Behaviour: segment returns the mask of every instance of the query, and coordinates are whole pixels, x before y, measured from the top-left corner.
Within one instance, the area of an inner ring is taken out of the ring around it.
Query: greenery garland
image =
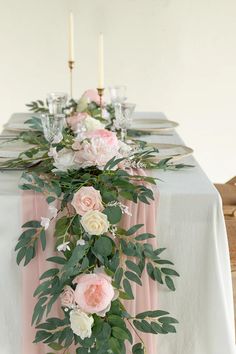
[[[134,225],[128,229],[120,228],[119,224],[124,214],[129,212],[124,200],[148,204],[154,199],[153,190],[147,185],[156,184],[158,179],[131,174],[129,169],[119,169],[120,164],[129,163],[130,167],[141,167],[161,169],[179,169],[187,166],[182,164],[176,165],[169,164],[169,159],[155,163],[152,158],[159,152],[155,149],[140,149],[128,156],[111,157],[102,168],[95,165],[77,167],[67,166],[66,170],[55,169],[55,156],[51,153],[54,148],[54,154],[59,154],[66,149],[74,153],[75,136],[71,129],[66,127],[61,141],[50,148],[42,132],[41,120],[33,114],[31,119],[26,122],[33,130],[23,132],[16,138],[33,145],[16,159],[6,162],[3,167],[22,167],[26,169],[22,176],[22,182],[20,186],[21,190],[31,190],[44,195],[51,212],[51,217],[28,221],[22,226],[23,230],[15,249],[17,253],[17,264],[23,262],[26,267],[36,255],[40,244],[44,252],[47,246],[46,231],[51,221],[55,219],[55,247],[59,254],[46,259],[52,266],[40,276],[40,284],[33,294],[37,300],[31,322],[37,327],[35,343],[44,342],[55,352],[72,353],[70,349],[73,344],[77,354],[94,353],[101,354],[105,353],[126,354],[125,341],[132,343],[132,353],[137,354],[147,353],[144,344],[139,335],[140,342],[134,343],[128,324],[137,332],[164,334],[176,332],[175,324],[179,322],[163,310],[148,310],[133,317],[127,312],[123,304],[123,300],[133,300],[132,282],[142,285],[141,276],[146,271],[152,280],[175,291],[174,278],[179,275],[173,268],[173,262],[161,257],[166,248],[154,249],[146,240],[157,237],[149,233],[142,233],[142,224]],[[69,117],[79,110],[97,119],[101,116],[100,107],[94,102],[85,104],[83,97],[78,101],[71,100],[65,111]],[[51,318],[50,313],[52,306],[60,297],[65,318]],[[32,112],[47,112],[47,106],[40,100],[28,105]],[[97,302],[93,307],[93,295],[85,293],[88,289],[94,289],[98,289]],[[93,204],[91,210],[84,204],[85,210],[80,210],[85,197]],[[83,300],[86,296],[90,299],[90,313]],[[105,300],[100,298],[99,289],[105,292]],[[112,106],[107,105],[106,108],[112,118]],[[122,263],[125,256],[126,271]],[[106,128],[112,128],[112,120]]]

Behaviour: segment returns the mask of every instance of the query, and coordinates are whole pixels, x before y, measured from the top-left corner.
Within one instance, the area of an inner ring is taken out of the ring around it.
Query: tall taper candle
[[[74,17],[72,12],[70,13],[69,24],[69,61],[74,61]]]
[[[99,35],[98,58],[98,67],[99,77],[98,84],[98,88],[104,88],[104,46],[103,33],[100,33]]]

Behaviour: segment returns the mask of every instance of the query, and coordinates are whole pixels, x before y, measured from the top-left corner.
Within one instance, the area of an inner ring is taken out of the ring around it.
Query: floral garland
[[[155,163],[152,158],[159,152],[154,149],[138,149],[134,151],[127,145],[119,140],[116,133],[107,129],[112,129],[112,107],[108,105],[103,107],[111,118],[105,129],[100,119],[100,108],[96,95],[88,98],[88,91],[78,102],[72,100],[67,108],[68,124],[61,136],[56,136],[51,148],[44,138],[40,121],[36,116],[27,122],[36,130],[21,133],[18,138],[34,145],[16,159],[8,162],[5,166],[23,166],[28,170],[23,173],[20,188],[44,194],[49,207],[50,217],[43,217],[39,220],[32,220],[25,223],[16,247],[18,265],[23,261],[25,267],[37,254],[37,249],[40,243],[43,251],[47,248],[46,232],[52,220],[56,220],[54,233],[58,255],[46,260],[53,266],[41,275],[40,284],[34,294],[37,300],[32,319],[37,328],[35,343],[44,342],[55,351],[63,350],[69,353],[71,346],[75,346],[76,354],[95,353],[112,353],[119,354],[126,353],[125,342],[129,341],[133,345],[132,350],[134,354],[146,353],[144,342],[133,343],[132,335],[128,328],[128,323],[137,331],[155,334],[164,334],[176,332],[175,325],[178,321],[169,315],[167,311],[149,309],[145,312],[131,316],[124,307],[123,300],[133,300],[132,282],[142,285],[141,278],[143,272],[147,272],[150,278],[174,291],[175,287],[173,277],[180,275],[173,269],[168,267],[174,263],[160,257],[165,248],[154,249],[146,240],[157,236],[147,233],[142,233],[142,225],[138,224],[124,230],[119,225],[124,214],[131,214],[124,201],[149,204],[155,198],[150,184],[156,185],[156,179],[132,174],[130,168],[145,167],[151,168],[178,169],[186,166],[168,164],[168,160]],[[64,318],[50,318],[49,314],[53,304],[60,298]],[[36,101],[29,105],[32,112],[46,112],[47,108],[42,101]],[[85,128],[83,139],[76,139],[76,126],[82,121]],[[127,270],[123,269],[121,261],[122,256],[127,257],[125,262]]]

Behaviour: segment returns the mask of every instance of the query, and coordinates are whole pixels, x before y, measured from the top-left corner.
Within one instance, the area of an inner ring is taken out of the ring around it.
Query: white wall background
[[[76,46],[75,94],[79,96],[86,88],[97,87],[97,35],[102,30],[105,36],[106,84],[127,84],[129,100],[136,102],[139,110],[156,110],[165,112],[168,117],[180,123],[179,131],[188,146],[194,147],[196,157],[212,180],[223,182],[236,174],[236,0],[73,0],[0,0],[0,125],[7,121],[11,113],[25,110],[24,104],[34,99],[43,98],[46,92],[53,91],[68,90],[67,54],[68,14],[71,9],[75,16]]]

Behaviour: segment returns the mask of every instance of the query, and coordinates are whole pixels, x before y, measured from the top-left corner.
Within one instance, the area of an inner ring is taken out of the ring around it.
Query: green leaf
[[[157,259],[159,260],[155,260],[155,263],[160,264],[165,264],[174,265],[171,261],[162,259]],[[155,253],[156,255],[156,252]]]
[[[122,268],[118,268],[116,272],[115,271],[114,279],[115,285],[119,290],[120,286],[120,283],[123,276],[123,270]]]
[[[19,241],[16,246],[15,248],[15,252],[16,251],[21,248],[27,245],[31,240],[32,236],[34,236],[37,231],[36,229],[27,229],[29,230],[25,230],[22,234],[19,239]]]
[[[126,233],[128,237],[129,236],[130,236],[136,232],[142,227],[145,225],[143,224],[139,224],[132,226],[129,230],[128,229]]]
[[[112,252],[112,241],[107,237],[103,236],[96,240],[96,241],[94,245],[95,252],[105,257],[109,256]]]
[[[111,224],[115,224],[119,223],[122,217],[122,212],[119,206],[110,206],[106,208],[104,208],[106,209],[102,212],[107,215],[108,219]]]
[[[51,336],[51,333],[50,332],[46,332],[46,331],[41,330],[36,332],[36,336],[34,342],[35,343],[36,343],[40,342],[44,340],[50,336]]]
[[[144,233],[142,234],[141,234],[135,237],[135,240],[140,241],[141,241],[152,238],[156,238],[156,236],[152,234],[148,233]]]
[[[25,256],[25,260],[24,265],[25,267],[34,257],[35,252],[33,247],[31,246],[28,248],[27,248]]]
[[[144,349],[141,343],[139,343],[135,344],[132,348],[132,353],[135,354],[144,354]]]
[[[179,323],[178,320],[174,319],[176,318],[170,317],[161,317],[159,320],[159,322],[167,324],[175,323]]]
[[[108,322],[113,326],[124,328],[126,328],[126,326],[125,322],[120,316],[113,314],[108,316]]]
[[[156,318],[162,316],[168,315],[169,313],[165,311],[161,310],[155,310],[153,311],[147,311],[140,313],[136,315],[136,318],[143,319],[147,317]]]
[[[134,299],[133,293],[132,290],[130,283],[127,279],[124,279],[123,284],[124,289],[127,294],[128,295],[130,299]]]
[[[108,203],[116,200],[117,196],[117,193],[114,191],[106,191],[106,190],[102,192],[102,198],[104,202],[104,203]]]
[[[40,228],[41,226],[40,222],[35,220],[31,220],[33,221],[26,222],[26,223],[22,225],[22,228]]]
[[[40,239],[43,252],[46,248],[46,234],[45,229],[42,229],[40,233]]]
[[[157,281],[161,284],[163,284],[162,275],[160,270],[156,267],[155,266],[153,273],[155,280]]]
[[[129,335],[126,330],[123,329],[119,327],[112,327],[112,336],[118,339],[123,340],[127,340],[125,339],[129,340],[130,339]]]
[[[151,263],[147,263],[146,267],[148,275],[154,280],[155,280],[154,273],[154,268],[152,264]]]
[[[24,247],[20,249],[17,255],[17,256],[16,260],[18,265],[19,265],[21,261],[22,261],[25,256],[27,248],[25,247]]]
[[[140,285],[142,285],[142,283],[139,277],[134,273],[130,271],[126,271],[125,274],[126,277],[130,280],[135,282]]]
[[[135,272],[140,276],[141,275],[141,271],[138,265],[132,261],[128,260],[126,262],[127,267],[131,270]]]
[[[48,346],[52,349],[57,351],[60,350],[64,349],[65,348],[61,345],[55,342],[51,342],[53,343],[49,343]]]
[[[50,183],[52,184],[53,190],[57,196],[58,197],[60,197],[62,193],[61,187],[59,182],[54,180]]]
[[[55,228],[55,233],[57,237],[64,236],[66,233],[70,223],[71,219],[65,216],[63,216],[63,217],[58,220],[57,220]]]
[[[172,276],[179,276],[179,275],[175,270],[168,268],[161,268],[161,270],[164,274]]]
[[[76,354],[88,354],[89,352],[87,348],[77,348],[76,350]]]
[[[51,257],[47,259],[47,261],[52,262],[58,264],[64,265],[66,263],[66,259],[61,257],[55,256],[56,257]]]
[[[176,333],[176,328],[173,326],[169,324],[165,323],[165,325],[164,323],[162,327],[163,329],[163,330],[169,333]]]
[[[109,340],[109,346],[111,349],[113,354],[120,354],[121,352],[121,347],[119,342],[116,338],[112,337]]]
[[[162,328],[162,326],[155,322],[151,322],[152,329],[157,333],[160,334],[164,334],[168,333]]]
[[[56,199],[56,198],[52,196],[48,196],[50,197],[46,197],[48,198],[46,199],[48,204],[49,204],[55,201]]]
[[[51,284],[51,280],[48,280],[44,282],[39,285],[34,292],[33,296],[35,297],[36,296],[41,293],[41,292],[46,290]]]
[[[175,291],[175,286],[173,280],[168,276],[165,277],[165,282],[167,286],[170,290]]]
[[[136,328],[140,331],[141,331],[145,333],[151,333],[155,334],[155,332],[152,327],[147,321],[143,320],[140,321],[134,320],[133,323]]]
[[[59,271],[59,269],[55,268],[51,269],[50,269],[46,271],[41,275],[40,280],[42,280],[46,278],[55,276]]]

